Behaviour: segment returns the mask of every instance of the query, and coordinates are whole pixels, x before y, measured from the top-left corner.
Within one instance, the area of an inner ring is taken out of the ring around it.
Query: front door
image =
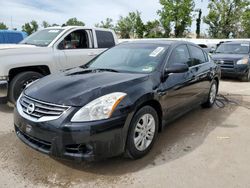
[[[76,30],[67,35],[59,44],[58,47],[58,53],[61,70],[65,70],[66,69],[80,66],[85,64],[91,60],[100,53],[98,50],[94,49],[89,34],[87,30],[79,29],[81,30]]]
[[[195,93],[192,89],[193,88],[192,84],[194,83],[195,76],[194,78],[193,72],[189,70],[188,72],[182,73],[175,73],[169,74],[165,81],[161,84],[159,91],[159,94],[162,95],[160,100],[163,108],[165,120],[169,120],[167,119],[176,116],[181,115],[190,109],[190,105],[192,102],[193,97]],[[187,45],[183,44],[185,45],[180,45],[175,48],[172,52],[167,63],[167,67],[171,66],[173,64],[178,63],[178,64],[182,63],[189,64],[190,59],[190,55],[188,50]]]

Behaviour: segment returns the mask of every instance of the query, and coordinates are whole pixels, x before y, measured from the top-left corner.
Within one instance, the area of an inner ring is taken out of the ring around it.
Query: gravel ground
[[[215,188],[228,187],[250,187],[250,181],[249,177],[250,171],[250,109],[250,83],[241,82],[229,80],[221,82],[220,93],[225,95],[238,104],[228,104],[223,108],[219,108],[215,106],[211,109],[205,109],[199,108],[192,111],[167,127],[159,136],[152,150],[147,156],[140,160],[134,161],[118,157],[99,162],[89,163],[78,163],[53,159],[30,148],[23,144],[15,135],[13,128],[13,107],[8,105],[0,106],[0,183],[0,187],[108,187],[172,187],[176,188],[181,187],[189,188],[211,187]]]

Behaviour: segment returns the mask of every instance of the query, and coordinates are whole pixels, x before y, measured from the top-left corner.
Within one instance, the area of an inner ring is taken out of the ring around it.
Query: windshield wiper
[[[95,68],[97,69],[93,69],[93,71],[102,71],[115,72],[120,72],[114,69],[106,68]]]

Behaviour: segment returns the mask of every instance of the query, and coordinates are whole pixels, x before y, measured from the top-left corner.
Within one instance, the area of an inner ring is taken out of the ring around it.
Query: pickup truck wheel
[[[250,70],[248,70],[248,72],[243,76],[241,80],[244,82],[246,82],[250,81]]]
[[[36,80],[42,77],[43,77],[43,75],[37,72],[34,72],[30,71],[28,72],[24,72],[20,73],[17,75],[11,80],[9,89],[8,96],[9,101],[15,104],[18,98],[21,93],[25,88],[27,85]]]

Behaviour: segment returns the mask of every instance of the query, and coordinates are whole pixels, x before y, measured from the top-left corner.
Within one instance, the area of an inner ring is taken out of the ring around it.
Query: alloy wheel
[[[209,100],[211,104],[213,104],[216,98],[217,92],[217,87],[215,83],[213,83],[213,84],[210,91]]]
[[[150,114],[144,114],[139,120],[136,125],[134,133],[134,144],[137,150],[141,151],[145,151],[150,145],[151,144],[155,134],[156,126],[155,120],[153,116]]]

